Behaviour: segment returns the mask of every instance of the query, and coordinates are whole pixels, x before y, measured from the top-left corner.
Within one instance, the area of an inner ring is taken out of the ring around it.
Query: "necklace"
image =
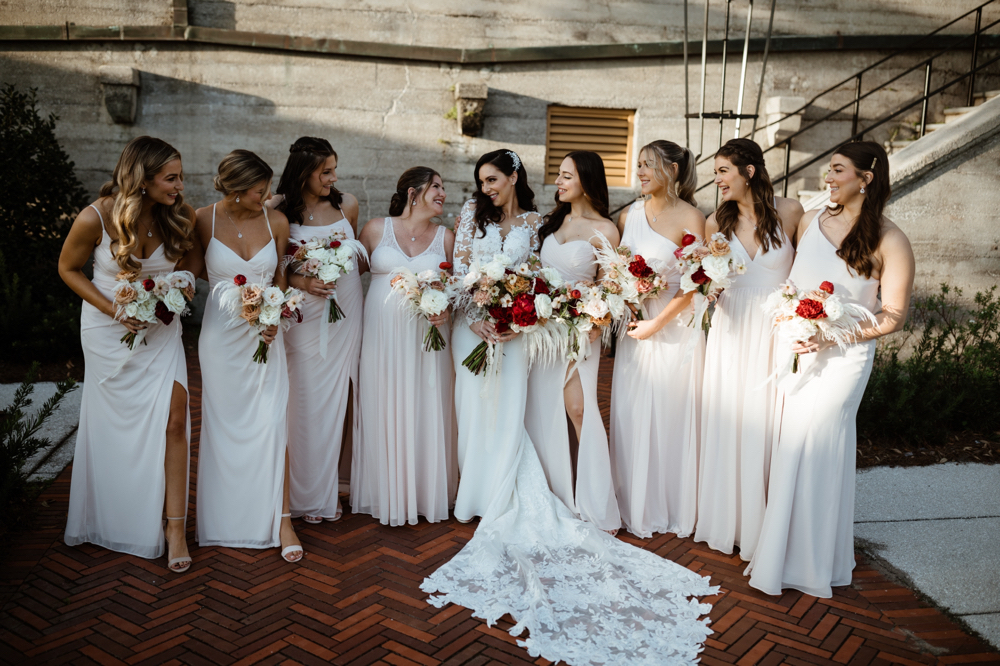
[[[242,239],[243,235],[242,232],[241,227],[238,227],[226,208],[224,203],[223,208],[225,213],[230,220],[234,227],[238,232],[238,238]],[[243,221],[243,227],[245,227],[250,218],[246,218],[248,219]]]
[[[651,217],[654,224],[656,222],[658,216],[664,212],[668,208],[672,208],[676,202],[670,202],[659,211]]]
[[[313,207],[312,211],[307,210],[309,213],[308,219],[311,221],[314,219],[313,212],[315,209],[316,205],[318,205],[318,201]]]
[[[147,233],[147,237],[153,237],[153,234],[150,228],[145,223],[140,220],[139,219],[139,223],[146,229]]]

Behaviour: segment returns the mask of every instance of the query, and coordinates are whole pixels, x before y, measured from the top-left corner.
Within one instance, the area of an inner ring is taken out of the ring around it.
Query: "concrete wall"
[[[1000,135],[995,135],[990,140],[970,146],[944,166],[916,182],[893,193],[886,214],[908,234],[917,258],[916,289],[924,293],[936,291],[940,283],[945,282],[963,289],[967,298],[1000,282]]]
[[[173,15],[173,0],[0,0],[0,25],[50,25],[71,22],[81,25],[103,26],[116,25],[169,25]]]

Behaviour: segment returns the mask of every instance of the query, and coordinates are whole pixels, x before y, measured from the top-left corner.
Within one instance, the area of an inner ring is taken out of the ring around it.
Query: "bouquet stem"
[[[798,372],[799,364],[799,354],[795,353],[793,358],[792,367],[791,371],[793,374]]]
[[[436,326],[429,326],[428,330],[423,339],[423,349],[425,352],[430,351],[440,351],[446,348],[446,341]]]
[[[256,351],[252,359],[257,363],[267,363],[267,359],[269,346],[262,340],[260,340]]]
[[[488,357],[488,343],[482,340],[466,358],[462,363],[463,366],[470,370],[473,374],[478,375],[485,369]]]
[[[133,351],[136,341],[137,333],[129,331],[120,338],[120,342],[127,344],[129,349]],[[142,344],[147,345],[148,344],[144,336],[142,339]]]
[[[329,304],[328,319],[328,323],[331,323],[339,321],[345,317],[345,315],[335,297],[330,299]]]

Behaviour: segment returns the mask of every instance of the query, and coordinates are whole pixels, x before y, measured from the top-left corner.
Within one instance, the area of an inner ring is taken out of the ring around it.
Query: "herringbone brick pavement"
[[[43,496],[37,531],[18,539],[0,577],[0,660],[4,663],[75,664],[319,664],[416,666],[549,663],[529,656],[505,630],[513,625],[508,620],[491,629],[465,609],[452,605],[440,610],[426,604],[418,583],[461,548],[475,528],[452,521],[388,529],[367,516],[346,514],[340,522],[296,526],[307,553],[302,564],[286,564],[275,549],[261,551],[195,547],[193,525],[188,526],[194,564],[184,576],[168,573],[164,559],[149,561],[89,546],[69,548],[61,542],[67,509],[70,473],[67,468]],[[1000,663],[1000,656],[860,558],[852,586],[823,601],[794,591],[772,598],[747,587],[739,557],[723,555],[668,533],[644,541],[624,534],[620,538],[709,576],[723,589],[710,600],[713,635],[708,639],[702,659],[703,664],[949,664]],[[195,455],[200,417],[200,379],[196,361],[189,367]],[[602,362],[602,392],[605,415],[610,387],[610,363]]]

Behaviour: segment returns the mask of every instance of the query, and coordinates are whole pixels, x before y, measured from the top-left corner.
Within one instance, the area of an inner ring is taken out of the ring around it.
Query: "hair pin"
[[[870,169],[874,169],[876,165],[878,158],[879,157],[874,157],[871,165]]]
[[[513,163],[513,167],[515,172],[519,170],[521,166],[521,162],[519,156],[515,152],[508,150],[507,153],[511,158]]]

